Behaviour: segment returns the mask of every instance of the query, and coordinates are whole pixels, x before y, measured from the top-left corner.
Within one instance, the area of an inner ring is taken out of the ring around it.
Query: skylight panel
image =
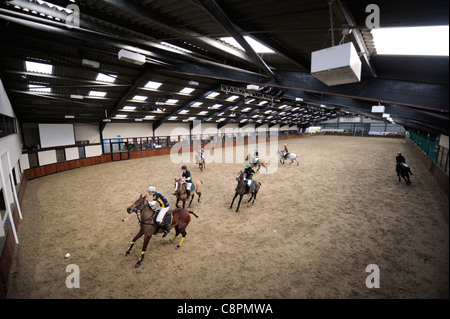
[[[193,103],[190,107],[198,107],[202,105],[204,103],[202,102],[197,102]]]
[[[169,117],[169,120],[176,120],[177,118],[177,116],[173,116]]]
[[[156,89],[157,89],[163,84],[160,82],[150,81],[149,80],[145,86],[145,88]]]
[[[234,101],[238,98],[240,97],[237,95],[233,95],[229,97],[225,100],[228,101]]]
[[[169,104],[175,104],[180,100],[176,99],[169,99],[164,103]]]
[[[264,100],[262,101],[261,101],[257,104],[260,106],[262,106],[268,103],[269,102]]]
[[[214,98],[218,96],[219,95],[221,94],[218,92],[213,92],[209,94],[206,98]]]
[[[129,115],[125,114],[118,114],[114,117],[117,118],[125,118]]]
[[[101,73],[99,73],[96,79],[96,81],[100,81],[104,82],[113,83],[115,80],[117,76],[115,75],[109,75]]]
[[[199,115],[204,115],[208,114],[208,111],[202,111],[197,114]]]
[[[181,89],[179,93],[185,94],[189,94],[193,92],[195,90],[194,88],[186,87],[182,89],[182,91]]]
[[[223,105],[221,104],[215,104],[209,108],[213,109],[217,109],[221,107]]]
[[[33,72],[47,74],[52,74],[53,70],[53,66],[51,64],[47,64],[29,61],[25,61],[26,70],[29,72]]]
[[[90,91],[88,95],[92,97],[105,97],[107,93],[108,92],[98,91]]]
[[[185,114],[189,112],[189,110],[183,110],[178,113],[180,114]]]
[[[440,56],[449,56],[449,26],[429,26],[427,27],[411,27],[389,28],[376,28],[371,30],[377,54],[382,55],[417,55]]]
[[[275,53],[275,52],[266,46],[257,41],[251,37],[249,36],[244,36],[244,38],[253,49],[256,53]],[[239,43],[232,37],[223,37],[219,39],[231,45],[240,50],[245,51]]]
[[[29,84],[29,91],[40,92],[50,93],[51,92],[51,88],[41,85],[37,85]]]
[[[124,105],[123,110],[131,110],[129,111],[134,110],[136,109],[136,106],[125,106]]]
[[[245,112],[246,112],[252,109],[251,107],[246,107],[248,108],[245,108],[240,111]]]
[[[149,119],[153,119],[156,117],[153,115],[147,115],[143,118],[149,120]]]
[[[134,100],[140,101],[144,101],[149,97],[140,95],[136,95],[131,99]]]
[[[196,119],[196,117],[190,117],[186,120],[191,121]]]

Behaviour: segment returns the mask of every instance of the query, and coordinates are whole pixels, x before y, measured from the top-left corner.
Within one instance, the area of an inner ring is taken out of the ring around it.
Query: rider
[[[204,150],[200,145],[197,151],[200,156],[201,160],[203,160],[203,162],[205,162],[204,151]]]
[[[248,163],[247,162],[246,167],[244,170],[244,181],[248,181],[247,182],[246,186],[248,190],[249,189],[252,183],[253,174],[255,174],[255,171],[252,169],[250,164]]]
[[[183,183],[185,183],[186,187],[186,192],[188,198],[190,196],[191,186],[193,182],[192,176],[190,172],[191,171],[188,171],[186,166],[184,164],[181,168],[183,173],[182,172],[181,181]]]
[[[288,152],[287,146],[288,145],[284,144],[284,159],[287,159],[288,154],[289,156],[289,150]]]
[[[154,186],[150,186],[147,190],[152,201],[147,200],[147,203],[150,207],[156,205],[158,202],[159,206],[156,210],[156,211],[160,210],[156,218],[156,224],[164,228],[164,233],[162,237],[165,237],[170,231],[169,227],[168,226],[164,224],[163,219],[166,213],[168,212],[169,208],[169,203],[167,200],[161,193],[157,192]]]
[[[412,175],[414,175],[413,174],[410,169],[406,163],[405,157],[403,156],[401,152],[398,152],[396,158],[396,171],[400,170],[399,169],[400,164],[401,165],[407,168],[409,173]]]
[[[258,164],[259,158],[259,153],[257,148],[255,148],[254,151],[254,163],[257,164]]]

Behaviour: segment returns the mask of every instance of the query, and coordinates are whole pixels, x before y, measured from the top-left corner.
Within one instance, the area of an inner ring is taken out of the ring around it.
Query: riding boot
[[[190,190],[186,190],[187,197],[189,197],[191,192]]]
[[[163,238],[167,236],[167,235],[170,231],[170,228],[166,225],[165,224],[163,225],[164,231]]]

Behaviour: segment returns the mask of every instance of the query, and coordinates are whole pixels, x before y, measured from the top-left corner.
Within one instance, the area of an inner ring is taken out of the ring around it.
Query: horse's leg
[[[252,205],[254,204],[256,198],[257,192],[256,190],[253,195],[252,193],[253,198]]]
[[[236,191],[235,194],[232,200],[231,204],[229,208],[231,209],[233,205],[235,199],[238,195],[238,194]]]
[[[179,204],[180,199],[181,198],[177,197],[176,206],[178,209],[179,207],[178,202]]]
[[[182,236],[179,243],[176,248],[180,248],[185,239],[187,233],[186,232],[185,228],[181,229],[180,227],[179,233],[183,234],[182,235]]]
[[[296,161],[296,165],[299,166],[299,163],[297,158],[295,159]]]
[[[147,248],[149,241],[151,237],[151,234],[149,237],[146,233],[144,237],[144,242],[141,253],[140,258],[139,258],[137,263],[135,264],[135,268],[139,267],[145,256],[145,252]]]
[[[251,194],[250,199],[246,202],[250,202],[253,198],[253,192],[249,193]]]
[[[198,198],[198,202],[200,202],[201,194],[202,194],[200,191],[198,194],[197,192]]]
[[[129,255],[137,239],[138,239],[143,235],[143,231],[141,227],[138,233],[132,240],[125,254],[127,256]]]
[[[174,236],[171,240],[168,241],[173,243],[176,239],[177,237],[180,233],[178,225],[176,227],[175,225],[175,230],[176,232]]]
[[[240,197],[237,207],[236,212],[238,212],[240,205],[243,195],[240,195]]]
[[[192,203],[194,196],[195,198],[195,193],[192,193],[190,201],[188,207],[191,207],[191,203]]]

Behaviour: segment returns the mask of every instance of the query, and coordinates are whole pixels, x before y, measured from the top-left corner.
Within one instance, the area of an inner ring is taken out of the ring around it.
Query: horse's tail
[[[192,214],[197,218],[198,218],[198,214],[197,216],[193,211],[189,211],[190,214]]]

